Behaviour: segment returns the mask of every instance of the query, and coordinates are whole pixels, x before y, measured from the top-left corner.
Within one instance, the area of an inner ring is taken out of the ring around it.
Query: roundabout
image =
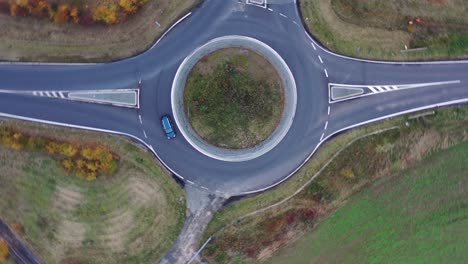
[[[175,121],[180,131],[191,146],[206,156],[223,161],[236,162],[251,160],[263,155],[278,145],[288,132],[293,122],[296,110],[297,100],[297,93],[295,81],[290,69],[286,63],[277,52],[264,43],[253,38],[242,36],[225,36],[212,40],[198,48],[187,57],[183,61],[178,69],[172,86],[171,99],[171,103]],[[216,51],[227,48],[238,48],[250,50],[260,55],[268,61],[274,67],[280,78],[283,88],[283,94],[284,108],[277,126],[268,137],[257,144],[251,147],[239,149],[231,149],[219,147],[209,143],[200,136],[191,125],[184,110],[184,93],[188,77],[191,71],[202,58]]]

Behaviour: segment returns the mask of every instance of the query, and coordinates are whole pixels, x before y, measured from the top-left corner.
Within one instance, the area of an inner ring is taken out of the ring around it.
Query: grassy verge
[[[275,129],[281,118],[284,105],[282,82],[274,67],[264,58],[255,52],[245,49],[229,48],[216,51],[208,55],[196,64],[188,78],[184,94],[184,110],[193,128],[204,140],[218,147],[236,149],[251,147],[265,140]]]
[[[166,171],[154,161],[154,157],[137,146],[120,137],[91,132],[54,127],[15,121],[9,121],[0,125],[9,127],[28,135],[44,136],[63,142],[79,142],[86,145],[104,145],[120,156],[119,167],[113,176],[101,176],[90,182],[68,173],[61,167],[60,162],[47,154],[27,151],[15,151],[0,147],[0,217],[7,223],[16,228],[22,238],[45,263],[146,263],[155,262],[168,250],[180,231],[185,217],[184,193]]]
[[[135,55],[150,47],[158,37],[162,35],[177,19],[181,17],[202,0],[154,0],[149,2],[134,15],[122,24],[110,26],[96,25],[88,27],[71,24],[56,24],[46,19],[11,17],[6,14],[0,14],[0,60],[55,62],[103,62],[116,60]],[[91,0],[69,1],[73,4],[84,6],[97,1]]]
[[[467,179],[466,174],[468,167],[466,160],[468,153],[468,141],[436,153],[425,159],[414,168],[390,177],[381,179],[353,197],[331,217],[319,225],[316,230],[280,252],[268,262],[273,263],[283,263],[287,261],[293,263],[400,263],[404,262],[421,263],[464,263],[467,247],[465,241],[467,233],[466,229],[468,212],[466,207],[467,195]]]
[[[378,178],[396,173],[403,169],[411,167],[430,153],[453,145],[466,139],[466,127],[468,120],[468,107],[438,110],[434,116],[424,118],[420,121],[414,120],[410,121],[410,127],[402,126],[407,117],[397,118],[347,132],[339,136],[322,146],[310,161],[290,180],[270,191],[237,202],[216,213],[205,234],[210,235],[239,217],[279,201],[293,193],[309,179],[342,147],[370,131],[396,125],[402,125],[401,129],[392,130],[357,141],[340,153],[305,189],[292,199],[280,206],[241,221],[219,233],[203,253],[215,263],[227,263],[245,260],[265,260],[278,249],[300,237],[313,228],[316,224],[342,205],[352,194],[358,192],[362,187]]]
[[[468,20],[464,11],[468,7],[465,1],[415,1],[393,0],[384,2],[373,0],[369,1],[359,0],[348,1],[344,0],[301,0],[300,6],[304,21],[310,32],[324,45],[335,52],[353,57],[390,60],[421,60],[466,58],[468,54]],[[405,45],[409,48],[426,48],[422,50],[410,52],[400,52],[405,49]],[[418,17],[421,22],[415,22]],[[412,25],[407,24],[411,19]]]

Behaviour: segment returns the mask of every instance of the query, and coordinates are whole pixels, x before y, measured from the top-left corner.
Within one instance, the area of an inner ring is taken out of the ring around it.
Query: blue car
[[[167,138],[170,139],[172,139],[176,137],[173,124],[171,119],[168,115],[164,115],[161,119],[162,126]]]

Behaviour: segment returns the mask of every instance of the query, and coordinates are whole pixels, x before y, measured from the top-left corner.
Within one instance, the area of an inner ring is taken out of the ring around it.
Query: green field
[[[236,263],[266,261],[280,249],[311,232],[337,210],[346,204],[349,199],[376,180],[392,178],[408,169],[417,168],[422,161],[430,155],[466,141],[468,114],[467,106],[436,110],[434,115],[409,120],[406,116],[350,131],[337,137],[321,147],[311,160],[290,180],[274,189],[256,196],[246,198],[224,208],[214,216],[207,229],[207,235],[216,235],[203,252],[204,256],[214,263]],[[259,212],[243,219],[238,218],[279,201],[297,191],[290,199],[273,208]],[[390,126],[391,129],[368,134],[368,132]],[[409,126],[402,125],[407,121]]]
[[[0,214],[0,218],[11,226],[20,225],[19,235],[39,258],[45,263],[154,263],[168,250],[180,231],[185,217],[185,197],[182,190],[163,167],[157,163],[152,155],[124,138],[86,131],[47,126],[17,121],[8,121],[0,124],[29,135],[45,136],[49,138],[81,145],[103,145],[119,155],[120,159],[117,172],[113,176],[102,175],[92,182],[65,172],[56,156],[41,152],[22,150],[18,151],[0,146]]]
[[[418,263],[466,263],[468,259],[467,250],[468,204],[467,179],[468,165],[468,141],[430,156],[415,168],[394,176],[381,179],[353,197],[349,202],[321,224],[314,231],[290,246],[278,252],[268,263]]]

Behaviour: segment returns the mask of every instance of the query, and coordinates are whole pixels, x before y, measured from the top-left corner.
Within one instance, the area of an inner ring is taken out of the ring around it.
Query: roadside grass
[[[95,181],[87,181],[69,174],[62,169],[59,162],[46,154],[0,148],[0,217],[10,225],[20,224],[25,229],[19,235],[44,263],[148,263],[157,261],[168,250],[180,231],[185,217],[185,194],[164,168],[157,163],[152,155],[136,145],[121,137],[79,130],[75,130],[11,120],[0,125],[14,128],[27,134],[41,135],[63,141],[72,141],[87,144],[103,144],[119,154],[121,158],[118,170],[115,175],[98,177]]]
[[[304,0],[299,3],[304,22],[312,35],[328,48],[335,52],[354,57],[387,60],[422,60],[466,58],[468,53],[468,20],[464,10],[468,7],[466,2],[457,0],[453,1],[415,1],[393,0],[384,2],[373,0],[369,1],[359,0],[346,1],[342,0]],[[400,52],[405,49],[405,45],[409,48],[428,48],[424,50],[409,52]],[[415,18],[421,18],[421,23],[415,22]],[[413,20],[413,25],[408,25],[408,20]]]
[[[402,263],[406,262],[417,263],[466,263],[466,252],[468,248],[465,242],[468,211],[466,207],[467,198],[467,170],[468,142],[466,141],[458,145],[431,155],[415,167],[404,172],[377,180],[361,192],[352,197],[349,202],[322,223],[311,233],[276,254],[268,263],[344,263]]]
[[[284,94],[281,80],[274,67],[264,58],[253,51],[237,48],[229,48],[216,51],[204,57],[194,67],[188,78],[184,94],[184,110],[192,127],[200,137],[209,143],[222,148],[240,149],[254,146],[263,141],[272,133],[280,121],[284,106]]]
[[[58,24],[45,20],[32,18],[14,17],[0,13],[0,60],[22,61],[57,62],[108,62],[132,56],[142,52],[147,49],[178,19],[184,15],[202,0],[155,0],[149,2],[134,15],[122,24],[110,26],[98,25],[86,27],[72,24]],[[94,0],[78,1],[80,5],[95,2]],[[160,23],[159,27],[156,22]]]
[[[301,237],[312,229],[335,210],[341,207],[351,195],[360,191],[363,187],[377,179],[388,177],[413,166],[431,153],[457,144],[467,140],[466,129],[468,122],[468,106],[436,110],[436,115],[408,121],[407,116],[387,120],[382,122],[352,130],[336,137],[323,145],[305,165],[289,180],[273,189],[255,196],[244,199],[229,205],[215,214],[205,233],[206,238],[221,229],[204,250],[203,255],[215,263],[237,263],[267,259],[279,249]],[[278,202],[292,194],[303,185],[338,151],[350,142],[354,142],[342,151],[307,187],[290,200],[276,207],[241,220],[235,220],[247,214]],[[358,139],[371,131],[400,125],[400,129],[394,129],[375,135]],[[410,123],[409,127],[403,126],[406,121]],[[233,224],[225,229],[220,228]]]

